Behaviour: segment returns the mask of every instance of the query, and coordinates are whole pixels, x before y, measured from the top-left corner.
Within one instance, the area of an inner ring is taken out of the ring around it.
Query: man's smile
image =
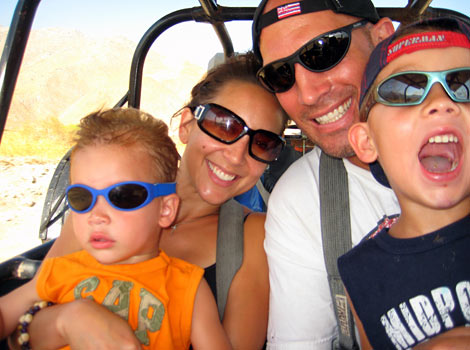
[[[328,113],[322,116],[315,118],[315,120],[317,123],[322,125],[331,123],[335,122],[340,119],[346,114],[350,107],[352,102],[352,98],[349,98],[346,102],[341,105],[333,110],[332,112],[328,112]]]

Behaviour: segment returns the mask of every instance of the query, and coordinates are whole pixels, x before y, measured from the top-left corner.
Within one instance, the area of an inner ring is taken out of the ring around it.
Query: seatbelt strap
[[[243,206],[232,198],[221,206],[219,214],[216,257],[216,279],[217,301],[219,316],[221,320],[223,319],[225,307],[230,286],[234,276],[241,266],[243,259],[244,227]]]
[[[359,349],[356,339],[353,318],[345,293],[344,287],[338,271],[337,262],[338,257],[350,250],[352,246],[350,216],[348,181],[346,170],[342,159],[331,157],[322,151],[320,158],[320,179],[319,183],[320,195],[321,221],[322,237],[324,256],[332,300],[338,325],[339,338],[337,343],[333,345],[333,349]]]
[[[266,207],[267,207],[270,194],[266,189],[264,186],[264,185],[261,180],[262,179],[259,179],[256,184],[256,188],[257,188],[264,202]]]

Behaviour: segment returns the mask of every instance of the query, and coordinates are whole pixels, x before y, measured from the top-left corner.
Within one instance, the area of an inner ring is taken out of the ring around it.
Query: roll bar
[[[163,17],[152,25],[143,36],[136,48],[131,65],[130,80],[128,95],[128,104],[130,107],[139,108],[140,104],[141,91],[143,68],[146,56],[150,48],[154,42],[164,31],[177,24],[189,21],[207,23],[211,24],[219,39],[224,50],[225,57],[231,56],[234,52],[232,42],[229,34],[225,26],[225,22],[235,20],[252,20],[255,8],[242,7],[238,8],[218,6],[211,0],[199,0],[202,6],[189,9],[185,9],[174,12]],[[120,101],[118,106],[122,106],[126,101],[126,94]]]
[[[1,85],[0,96],[0,144],[6,121],[17,79],[32,25],[37,8],[41,0],[19,0],[14,12],[12,20],[7,36],[2,55],[0,59],[0,81]]]
[[[129,85],[129,89],[121,99],[117,102],[116,106],[123,106],[127,101],[129,106],[139,108],[140,104],[143,67],[146,56],[152,44],[164,31],[177,24],[189,21],[202,22],[211,24],[222,45],[225,57],[233,55],[233,45],[229,34],[225,26],[225,22],[236,20],[252,20],[256,7],[227,7],[218,5],[216,0],[198,0],[201,6],[197,7],[179,10],[162,17],[149,28],[136,47],[131,66]],[[41,0],[19,0],[16,7],[0,61],[0,143],[5,126],[18,75],[36,11]],[[453,13],[458,15],[457,12],[445,9],[436,9],[429,7],[432,0],[408,0],[408,5],[403,8],[378,8],[379,16],[384,17],[389,17],[399,22],[406,23],[414,20],[427,12],[437,15]]]

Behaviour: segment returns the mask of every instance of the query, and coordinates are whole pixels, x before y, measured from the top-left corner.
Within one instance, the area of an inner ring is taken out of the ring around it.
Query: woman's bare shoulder
[[[261,254],[264,259],[264,249],[263,247],[265,235],[264,223],[265,223],[266,213],[252,212],[247,217],[245,221],[244,228],[244,248],[245,260],[247,256],[254,254],[259,255]]]

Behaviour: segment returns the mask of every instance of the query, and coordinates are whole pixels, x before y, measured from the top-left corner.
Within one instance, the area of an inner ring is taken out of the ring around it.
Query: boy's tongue
[[[419,154],[419,158],[422,165],[428,172],[435,173],[445,173],[453,171],[458,163],[458,151],[456,143],[427,143],[421,150]]]

